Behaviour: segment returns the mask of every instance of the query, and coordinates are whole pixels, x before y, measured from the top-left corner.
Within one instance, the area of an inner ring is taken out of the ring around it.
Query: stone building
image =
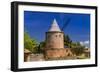
[[[60,48],[64,48],[64,40],[63,35],[64,35],[62,31],[60,29],[56,21],[57,20],[54,20],[48,32],[46,32],[46,48],[55,48],[59,49]]]
[[[66,57],[67,54],[68,54],[68,52],[66,53],[67,50],[64,48],[64,33],[61,31],[55,19],[54,20],[48,32],[46,32],[46,48],[45,48],[45,57],[46,59],[63,58],[63,57]],[[70,52],[69,52],[70,53]]]
[[[24,62],[26,62],[30,60],[30,55],[31,53],[28,49],[24,49]]]

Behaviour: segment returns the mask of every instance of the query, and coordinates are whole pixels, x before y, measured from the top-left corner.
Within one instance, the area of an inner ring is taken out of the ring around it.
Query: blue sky
[[[66,28],[65,26],[64,33],[64,34],[68,34],[73,42],[81,42],[90,41],[90,14],[86,14],[72,13],[59,13],[51,12],[53,13],[49,12],[38,12],[28,11],[24,11],[24,31],[25,31],[29,34],[31,38],[35,38],[38,42],[45,40],[45,31],[46,33],[49,29],[54,19],[56,19],[57,22],[60,28],[62,28],[64,24],[66,21],[66,20],[70,19],[70,21],[67,26]]]

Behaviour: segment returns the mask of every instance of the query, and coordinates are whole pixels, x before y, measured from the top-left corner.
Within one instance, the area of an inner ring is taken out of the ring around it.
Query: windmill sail
[[[70,19],[66,20],[66,21],[63,25],[62,30],[61,28],[62,32],[67,26],[70,21]]]

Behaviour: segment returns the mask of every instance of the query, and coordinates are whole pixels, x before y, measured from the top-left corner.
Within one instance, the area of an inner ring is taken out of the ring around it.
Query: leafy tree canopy
[[[29,37],[28,33],[25,32],[24,35],[24,48],[25,48],[31,51],[32,52],[34,52],[35,48],[37,45],[37,43],[35,39],[30,38],[30,35]]]
[[[71,45],[71,49],[73,53],[77,55],[82,55],[80,54],[84,53],[84,48],[86,47],[82,46],[79,42],[75,43],[72,43]]]
[[[64,46],[67,47],[65,46],[70,47],[71,47],[71,45],[72,41],[68,35],[64,35]]]

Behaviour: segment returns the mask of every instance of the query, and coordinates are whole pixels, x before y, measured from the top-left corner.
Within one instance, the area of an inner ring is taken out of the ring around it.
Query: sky
[[[87,46],[88,47],[89,47],[90,37],[90,14],[84,14],[80,13],[82,14],[76,13],[64,13],[48,12],[40,12],[28,11],[24,11],[24,31],[28,33],[30,36],[30,37],[35,39],[39,42],[43,41],[44,39],[45,41],[45,32],[47,32],[52,24],[54,19],[56,19],[57,22],[60,28],[61,29],[64,25],[69,18],[70,20],[66,27],[65,27],[63,31],[65,35],[69,35],[69,36],[73,42],[80,42],[82,44]]]

